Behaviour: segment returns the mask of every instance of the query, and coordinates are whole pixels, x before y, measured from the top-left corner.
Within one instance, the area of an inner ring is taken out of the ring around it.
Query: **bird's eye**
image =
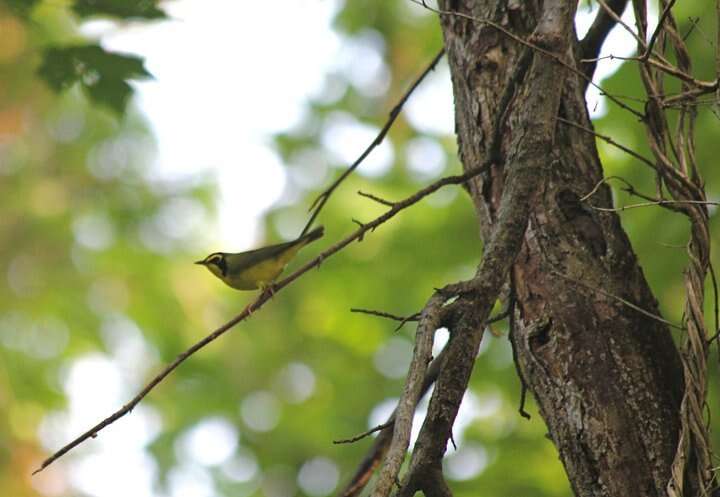
[[[213,254],[206,259],[206,263],[211,264],[218,265],[218,267],[223,259],[223,258],[220,254]]]
[[[220,271],[223,276],[227,274],[227,264],[225,258],[223,254],[212,254],[206,258],[206,264],[211,264],[219,268]]]

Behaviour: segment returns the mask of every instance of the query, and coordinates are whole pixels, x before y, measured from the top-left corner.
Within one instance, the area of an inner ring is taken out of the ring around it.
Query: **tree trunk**
[[[511,280],[516,302],[513,339],[520,373],[535,397],[577,496],[666,496],[680,425],[678,411],[683,392],[683,375],[680,359],[667,325],[650,315],[659,316],[658,307],[616,214],[594,210],[589,206],[611,207],[610,190],[602,184],[588,201],[580,200],[602,180],[602,170],[592,134],[557,121],[555,144],[557,157],[531,211],[523,245],[512,271]],[[493,158],[494,164],[489,171],[471,182],[469,189],[480,220],[480,229],[486,241],[497,220],[499,201],[505,185],[504,161],[512,152],[510,145],[522,135],[534,132],[520,127],[522,113],[529,110],[513,104],[519,91],[543,91],[518,75],[517,67],[528,57],[547,57],[525,46],[483,20],[494,22],[523,39],[531,39],[540,9],[538,1],[488,0],[447,0],[440,3],[441,21],[453,82],[460,157],[467,171]],[[584,98],[586,83],[577,73],[567,73],[558,116],[586,128],[592,128]],[[568,62],[576,67],[581,48],[573,34]],[[502,137],[496,150],[487,149],[495,136]],[[507,85],[515,85],[514,92],[506,92]],[[692,481],[685,488],[692,492]]]

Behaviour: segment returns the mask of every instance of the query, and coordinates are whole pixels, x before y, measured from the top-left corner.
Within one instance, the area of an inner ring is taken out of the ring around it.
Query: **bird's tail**
[[[299,238],[298,241],[302,241],[305,245],[320,238],[324,235],[324,226],[319,226]]]

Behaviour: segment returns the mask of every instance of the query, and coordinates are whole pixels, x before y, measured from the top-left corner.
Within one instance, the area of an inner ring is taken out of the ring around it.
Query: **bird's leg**
[[[270,298],[273,298],[275,294],[274,287],[272,283],[261,282],[257,284],[262,291],[263,295],[267,292],[268,293],[269,293]]]

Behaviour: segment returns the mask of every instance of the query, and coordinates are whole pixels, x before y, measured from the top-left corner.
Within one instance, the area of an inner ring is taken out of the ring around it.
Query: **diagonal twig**
[[[373,230],[403,210],[417,203],[425,197],[445,186],[462,184],[487,169],[489,163],[485,163],[461,175],[449,176],[439,180],[418,191],[414,194],[396,203],[382,215],[367,223],[363,224],[351,234],[335,244],[282,280],[274,284],[270,290],[264,291],[239,314],[177,356],[174,360],[162,369],[136,396],[118,410],[64,446],[42,462],[39,468],[32,473],[38,473],[78,445],[91,438],[96,437],[99,432],[122,417],[130,413],[141,401],[152,390],[166,377],[182,363],[199,350],[215,340],[259,309],[275,294],[293,282],[311,269],[319,267],[324,260],[338,252],[354,241],[359,240],[368,232]]]
[[[333,440],[333,444],[346,444],[353,443],[369,436],[374,433],[385,429],[394,426],[394,419],[390,419],[384,423],[376,426],[364,432],[353,437],[347,439]]]
[[[609,33],[618,22],[604,9],[599,9],[591,26],[587,33],[580,43],[581,59],[586,60],[585,72],[586,76],[591,79],[596,69],[597,61],[589,60],[597,58],[600,52],[602,46]],[[621,15],[629,0],[611,0],[607,8],[617,16]]]
[[[383,497],[389,495],[392,487],[396,483],[398,473],[405,458],[410,439],[413,418],[416,406],[422,394],[422,386],[431,357],[434,333],[439,326],[441,310],[443,305],[448,298],[442,290],[436,290],[426,304],[421,314],[420,321],[417,328],[412,359],[408,370],[404,390],[396,408],[393,435],[381,468],[376,485],[372,493],[373,497]]]
[[[621,212],[627,210],[644,207],[658,206],[663,207],[670,207],[680,205],[713,205],[715,206],[720,205],[720,202],[714,201],[688,200],[659,199],[651,201],[625,205],[612,208],[606,208],[589,205],[592,209],[605,212]]]
[[[415,313],[411,315],[407,316],[401,316],[393,314],[383,311],[367,309],[359,308],[351,308],[349,312],[367,314],[403,322],[418,321],[421,313]]]
[[[392,206],[394,202],[390,201],[389,201],[378,196],[373,194],[361,191],[356,192],[360,196],[367,198],[385,206],[392,207]]]
[[[656,27],[651,37],[644,54],[639,58],[644,61],[649,59],[653,51],[653,48],[656,42],[659,35],[663,30],[663,26],[665,21],[668,17],[670,13],[671,9],[675,5],[676,0],[670,0],[665,7],[662,14],[659,19]]]
[[[406,323],[410,322],[419,321],[420,317],[420,313],[417,313],[406,316],[399,316],[389,313],[382,311],[373,310],[365,309],[353,308],[349,311],[356,313],[362,313],[390,319],[395,321],[399,321],[398,325],[394,331],[399,331]]]
[[[332,194],[338,187],[365,159],[372,151],[375,148],[381,144],[389,130],[400,113],[404,105],[414,91],[431,71],[433,71],[439,61],[445,53],[444,47],[436,55],[431,62],[426,68],[408,89],[395,106],[391,110],[387,121],[376,137],[355,161],[327,188],[317,197],[311,205],[310,209],[312,213],[310,218],[302,232],[301,236],[307,233],[322,209]]]
[[[386,452],[392,438],[393,428],[381,432],[349,481],[338,494],[339,497],[356,497],[362,492],[380,461]],[[421,397],[425,395],[436,380],[447,359],[447,348],[444,348],[440,353],[430,364],[427,370],[422,386]],[[394,425],[395,415],[395,410],[388,419],[387,423]]]
[[[570,277],[561,273],[554,271],[551,273],[573,283],[586,289],[600,294],[613,299],[630,308],[654,320],[676,329],[681,330],[685,330],[686,328],[671,322],[621,297],[605,291],[599,288],[588,285],[581,281]]]

